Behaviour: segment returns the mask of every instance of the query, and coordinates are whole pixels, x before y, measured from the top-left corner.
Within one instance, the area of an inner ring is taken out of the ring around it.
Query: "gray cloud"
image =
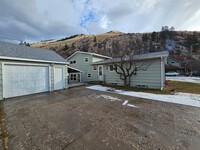
[[[158,31],[164,25],[173,26],[179,30],[200,30],[200,0],[168,0],[164,1],[160,0],[143,0],[139,1],[133,0],[108,0],[110,1],[104,0],[99,1],[93,0],[84,0],[68,1],[64,0],[54,1],[42,0],[44,1],[36,0],[0,0],[0,29],[1,37],[6,37],[21,40],[35,41],[53,38],[59,38],[72,35],[74,34],[87,33],[93,34],[105,32],[112,30],[119,30],[125,32],[145,32]],[[85,27],[81,26],[81,21],[85,15],[91,13],[85,13],[91,11],[95,13],[94,19],[89,17],[84,21]]]

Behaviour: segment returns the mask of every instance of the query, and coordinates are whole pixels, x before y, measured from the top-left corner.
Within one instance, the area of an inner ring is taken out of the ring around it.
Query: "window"
[[[72,60],[71,62],[70,60],[70,64],[76,64],[76,60]]]
[[[95,64],[93,67],[94,72],[96,69],[97,71],[97,66]]]
[[[85,57],[85,63],[89,62],[89,58],[87,57]]]
[[[91,76],[91,74],[88,74],[88,78],[92,77]]]
[[[70,80],[75,81],[76,81],[76,74],[70,74]]]
[[[109,70],[112,71],[114,70],[114,66],[113,65],[109,65]]]

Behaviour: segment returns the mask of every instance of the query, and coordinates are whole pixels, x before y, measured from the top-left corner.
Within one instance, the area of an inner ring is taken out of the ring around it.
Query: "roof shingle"
[[[130,60],[145,60],[158,58],[162,57],[166,57],[170,54],[166,51],[161,51],[157,52],[149,53],[146,54],[134,55],[132,59]],[[111,58],[109,59],[103,60],[101,61],[95,62],[92,64],[107,64],[111,63],[118,62],[122,61],[121,58]],[[128,58],[130,57],[127,57],[127,60],[129,60]]]
[[[28,61],[43,61],[55,63],[67,63],[66,60],[59,55],[55,52],[50,50],[39,48],[35,48],[23,45],[20,45],[9,43],[4,42],[0,41],[0,58],[2,59],[6,59],[15,60],[16,58],[19,59],[24,59]]]

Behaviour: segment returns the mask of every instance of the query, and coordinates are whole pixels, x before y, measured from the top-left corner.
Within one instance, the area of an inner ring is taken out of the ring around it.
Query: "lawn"
[[[187,93],[200,94],[200,84],[191,83],[187,82],[173,81],[171,81],[167,80],[166,82],[166,86],[167,85],[165,89],[161,90],[157,89],[146,89],[133,87],[121,86],[117,85],[103,84],[101,85],[105,85],[105,86],[117,89],[130,91],[143,92],[158,94],[174,94],[174,92],[180,92]],[[91,83],[94,84],[98,84],[96,83]]]
[[[187,82],[173,81],[167,81],[167,90],[173,89],[176,91],[174,92],[178,92],[189,93],[200,94],[200,84],[191,83]]]

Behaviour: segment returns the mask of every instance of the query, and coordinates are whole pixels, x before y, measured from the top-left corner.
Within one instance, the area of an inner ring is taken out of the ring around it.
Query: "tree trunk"
[[[125,76],[124,78],[124,86],[126,86],[127,82],[127,78]]]
[[[130,86],[130,85],[131,79],[130,81],[131,77],[127,76],[129,77],[124,77],[124,86]]]

